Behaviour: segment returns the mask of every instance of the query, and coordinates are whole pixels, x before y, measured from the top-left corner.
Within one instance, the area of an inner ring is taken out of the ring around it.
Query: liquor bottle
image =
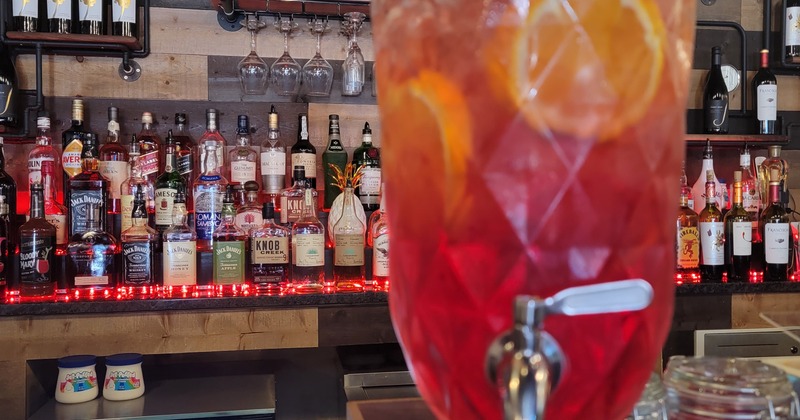
[[[228,182],[219,172],[217,161],[218,153],[218,146],[216,142],[210,140],[204,142],[205,153],[203,153],[205,159],[204,168],[208,168],[194,181],[195,213],[195,226],[197,233],[197,246],[198,252],[210,252],[213,248],[213,234],[221,222],[222,201]]]
[[[81,156],[84,142],[87,132],[83,124],[84,107],[82,99],[73,99],[72,104],[72,124],[70,128],[62,133],[62,153],[61,157],[63,170],[66,174],[63,178],[63,190],[66,191],[69,179],[79,174],[82,170],[81,163],[82,161]]]
[[[19,94],[17,90],[18,81],[14,64],[10,51],[2,44],[0,44],[0,126],[12,127],[16,126],[20,118],[18,112],[20,111],[18,105],[20,101]]]
[[[324,263],[325,231],[323,226],[316,215],[314,199],[311,189],[305,189],[304,194],[302,217],[292,225],[292,257],[293,261],[291,286],[296,293],[318,293],[322,291],[324,282]]]
[[[164,162],[162,141],[153,127],[153,119],[152,114],[148,112],[144,112],[142,116],[142,128],[137,137],[139,143],[141,156],[140,155],[142,176],[146,178],[154,184],[159,173],[163,172],[163,162]]]
[[[175,198],[179,192],[185,192],[186,188],[184,180],[178,170],[176,156],[177,146],[171,130],[169,129],[165,144],[165,149],[166,155],[164,172],[157,178],[155,186],[155,200],[156,204],[155,213],[155,227],[161,234],[173,223],[173,206]]]
[[[195,171],[194,156],[195,142],[188,130],[186,129],[187,119],[186,114],[182,113],[175,113],[175,130],[173,134],[177,147],[177,164],[178,170],[184,179],[184,183],[187,187],[186,196],[186,207],[191,213],[193,210],[193,198],[191,186],[196,176]]]
[[[281,224],[289,226],[301,218],[303,210],[305,192],[307,185],[305,174],[305,169],[301,166],[295,166],[293,172],[293,177],[294,183],[291,187],[286,189],[281,192]],[[312,190],[312,198],[316,200],[317,194],[316,190]]]
[[[68,181],[67,200],[69,211],[69,237],[85,232],[87,228],[87,217],[90,203],[97,206],[103,216],[98,222],[101,230],[105,230],[106,204],[108,200],[108,181],[98,172],[98,153],[96,140],[92,133],[87,133],[83,141],[82,164],[83,171]]]
[[[245,204],[236,209],[235,224],[241,229],[246,232],[250,232],[251,229],[257,228],[263,226],[263,208],[258,202],[258,184],[252,181],[248,181],[244,186],[246,193],[246,200]]]
[[[0,303],[5,302],[7,292],[11,281],[10,272],[7,268],[10,268],[13,255],[9,251],[10,237],[10,220],[8,212],[8,205],[4,196],[0,195]]]
[[[99,35],[106,35],[105,24],[107,20],[107,14],[105,4],[105,2],[101,0],[89,1],[87,0],[77,1],[78,5],[78,17],[80,24],[80,34]]]
[[[248,234],[234,224],[235,210],[233,204],[232,190],[228,188],[223,199],[222,213],[222,221],[219,227],[213,232],[213,265],[214,269],[213,276],[213,283],[220,289],[223,296],[236,295],[239,288],[245,284],[245,274]]]
[[[67,208],[60,203],[56,196],[56,187],[54,161],[43,161],[41,169],[41,180],[43,187],[44,207],[45,219],[56,228],[56,255],[65,255],[68,242],[67,216],[68,212]]]
[[[112,19],[113,23],[112,28],[112,35],[119,36],[138,37],[137,24],[137,4],[136,0],[120,0],[118,1],[112,1]]]
[[[129,175],[129,162],[128,151],[119,141],[120,126],[118,122],[118,108],[113,106],[108,108],[108,121],[106,142],[99,150],[100,155],[99,170],[102,175],[109,181],[109,202],[108,209],[109,213],[118,214],[121,210],[121,189],[122,183],[126,180]]]
[[[258,183],[261,177],[259,173],[260,169],[258,162],[259,156],[258,152],[250,146],[250,129],[247,115],[238,115],[237,144],[229,153],[230,171],[230,182],[237,182],[243,185],[247,182],[252,181]]]
[[[45,220],[43,192],[41,184],[34,183],[30,187],[31,192],[30,199],[31,218],[20,227],[19,233],[20,237],[20,251],[19,296],[21,302],[29,302],[53,300],[55,296],[55,280],[52,275],[51,269],[54,265],[56,234],[55,228]]]
[[[154,267],[154,256],[157,241],[159,236],[156,230],[147,225],[148,215],[146,208],[146,191],[139,185],[135,195],[132,213],[132,226],[121,233],[124,277],[121,284],[126,290],[126,294],[133,297],[140,297],[145,298],[151,296],[153,286],[156,286]]]
[[[99,207],[89,203],[87,207],[86,222],[86,231],[73,236],[67,248],[67,271],[71,289],[76,299],[109,298],[119,282],[119,270],[116,259],[120,251],[120,246],[116,238],[100,228],[100,222],[103,218]]]
[[[716,46],[712,48],[712,65],[704,88],[703,99],[704,121],[705,133],[724,134],[728,132],[728,127],[729,119],[728,115],[729,99],[727,87],[723,78],[721,70],[721,51],[720,47]]]
[[[198,142],[198,147],[200,151],[198,154],[198,165],[201,174],[206,172],[206,144],[213,141],[216,146],[216,157],[215,162],[217,169],[221,174],[225,165],[224,155],[224,151],[226,140],[218,130],[218,111],[215,109],[206,109],[206,130],[201,136]]]
[[[141,186],[146,193],[147,201],[148,199],[147,208],[148,214],[154,215],[155,211],[155,186],[142,176],[141,165],[140,147],[135,135],[133,135],[130,146],[129,159],[129,176],[122,184],[120,188],[121,206],[121,220],[120,233],[126,230],[132,226],[132,221],[131,216],[133,209],[133,203],[137,189]]]
[[[274,222],[274,204],[270,201],[262,206],[262,214],[263,222],[261,226],[251,229],[249,234],[251,246],[251,276],[256,294],[265,295],[273,295],[281,293],[287,286],[289,281],[289,240],[291,233],[289,229]]]
[[[699,217],[699,227],[701,252],[700,271],[702,283],[721,283],[724,269],[724,224],[722,219],[722,215],[714,199],[715,191],[714,175],[712,171],[707,171],[706,192],[706,205]]]
[[[336,184],[336,171],[331,165],[338,167],[343,174],[348,161],[348,155],[341,142],[340,137],[339,116],[332,113],[329,117],[329,142],[322,156],[324,179],[324,209],[329,210],[337,196],[342,192]]]
[[[707,172],[711,171],[714,178],[716,197],[716,201],[717,207],[721,209],[727,207],[722,192],[722,186],[720,182],[716,177],[714,169],[713,154],[710,141],[708,141],[704,150],[702,166],[700,173],[700,175],[692,188],[692,192],[694,197],[694,211],[699,214],[705,206],[706,176]]]
[[[692,190],[688,185],[688,178],[685,171],[685,160],[682,163],[682,170],[680,180],[680,190],[681,194],[686,194],[687,198],[687,204],[689,208],[694,208],[694,200]]]
[[[746,147],[740,155],[740,166],[742,174],[742,194],[743,206],[757,226],[758,214],[761,207],[761,201],[756,179],[754,178],[751,162],[751,156]]]
[[[780,200],[781,192],[780,182],[781,178],[779,170],[775,168],[770,168],[769,197],[770,204],[763,210],[760,220],[760,229],[764,247],[764,259],[765,263],[764,278],[765,282],[787,281],[787,276],[792,239],[790,233],[789,217]]]
[[[229,184],[232,190],[234,207],[237,211],[241,207],[245,205],[247,201],[246,195],[244,187],[241,183],[235,182],[230,182]]]
[[[263,189],[268,201],[273,202],[276,210],[281,211],[280,196],[280,192],[286,187],[285,183],[286,167],[286,147],[281,138],[278,121],[278,115],[273,104],[268,117],[268,135],[266,140],[262,143],[261,152],[261,169]]]
[[[785,47],[785,56],[792,62],[798,62],[800,59],[800,0],[787,0],[784,19],[785,37],[784,41]]]
[[[4,147],[4,142],[2,137],[0,137],[0,195],[4,195],[9,208],[9,212],[10,218],[17,214],[17,188],[14,179],[6,171],[6,161]],[[12,219],[11,225],[12,238],[17,230],[17,226]]]
[[[42,162],[47,161],[57,164],[60,160],[58,151],[52,145],[52,139],[50,130],[51,120],[47,117],[37,117],[37,129],[36,146],[28,153],[28,183],[42,183],[42,178],[41,174],[42,166]]]
[[[382,185],[381,192],[381,199],[380,210],[372,214],[379,214],[371,226],[370,234],[373,260],[372,284],[375,289],[385,291],[389,291],[389,234],[388,217],[386,209],[386,198],[385,189]],[[694,216],[693,225],[694,223],[694,270],[697,277],[697,269],[699,262],[699,250],[697,234],[697,215],[690,208],[686,207]]]
[[[68,34],[73,32],[72,2],[67,2],[63,0],[47,0],[47,13],[49,25],[49,33]]]
[[[355,168],[362,167],[361,171],[362,175],[360,184],[355,191],[365,211],[376,210],[379,204],[379,197],[381,182],[380,157],[379,150],[372,145],[371,130],[368,122],[366,123],[362,132],[362,144],[354,151],[353,158],[353,165]]]
[[[771,170],[774,169],[778,170],[779,182],[780,201],[785,208],[789,202],[789,195],[786,181],[788,178],[788,163],[780,157],[781,150],[781,146],[777,145],[770,145],[768,148],[768,158],[763,161],[758,169],[758,174],[762,204],[762,208],[766,208],[770,203],[771,198],[769,194],[770,186],[769,187]]]
[[[344,191],[343,206],[341,216],[335,223],[333,229],[333,236],[335,241],[333,274],[335,287],[337,292],[359,292],[364,290],[365,269],[364,252],[366,227],[356,215],[354,206],[360,204],[356,202],[352,186],[348,183]]]
[[[299,121],[298,140],[291,148],[291,163],[293,168],[297,166],[302,166],[305,171],[305,178],[310,184],[310,188],[316,189],[316,148],[309,142],[308,119],[307,114],[302,113],[298,115]],[[292,183],[296,182],[293,178]]]
[[[776,134],[777,107],[778,91],[777,80],[773,73],[769,70],[769,51],[765,49],[760,50],[761,61],[760,68],[754,76],[752,81],[756,107],[756,111],[758,134]]]
[[[20,32],[39,32],[39,0],[13,0],[12,6],[12,10],[14,25],[14,30]]]
[[[197,262],[196,242],[197,236],[195,232],[188,224],[187,218],[186,197],[185,193],[179,192],[176,196],[173,208],[173,223],[162,235],[164,244],[163,249],[163,281],[166,293],[170,295],[170,286],[192,286],[196,285],[197,274],[196,270]]]
[[[733,187],[733,205],[724,217],[725,231],[725,259],[727,268],[728,282],[748,282],[750,278],[750,264],[752,252],[752,222],[750,216],[743,206],[742,191],[742,171],[735,171]]]

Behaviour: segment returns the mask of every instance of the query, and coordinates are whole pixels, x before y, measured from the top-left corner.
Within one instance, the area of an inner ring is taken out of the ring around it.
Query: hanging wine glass
[[[309,28],[311,32],[317,36],[316,53],[303,67],[303,84],[305,88],[306,95],[311,96],[329,96],[334,78],[334,72],[330,63],[321,56],[321,40],[322,34],[328,30],[328,24],[327,20],[317,19],[309,20]]]
[[[250,53],[239,62],[238,67],[238,73],[243,93],[247,95],[262,95],[266,93],[269,74],[269,68],[264,60],[257,55],[256,38],[258,30],[267,25],[254,15],[247,15],[245,25],[250,34]]]
[[[288,42],[289,34],[299,25],[290,18],[285,17],[281,17],[276,20],[274,25],[284,36],[284,53],[272,65],[270,69],[270,76],[273,87],[278,95],[285,96],[292,96],[298,94],[301,80],[301,66],[290,56]]]
[[[342,94],[345,96],[356,96],[361,94],[365,80],[365,61],[357,42],[357,33],[360,29],[366,16],[363,12],[349,12],[344,15],[343,28],[343,32],[350,37],[347,56],[342,65],[343,69],[343,83]]]

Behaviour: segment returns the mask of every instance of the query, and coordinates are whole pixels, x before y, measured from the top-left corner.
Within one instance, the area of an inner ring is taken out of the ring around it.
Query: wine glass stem
[[[316,55],[321,55],[321,40],[322,32],[318,32],[317,35]]]
[[[255,53],[257,48],[256,45],[256,36],[257,32],[253,29],[251,29],[250,32],[251,38],[250,40],[251,52]]]
[[[289,50],[288,43],[289,32],[288,31],[284,31],[284,53],[287,54],[288,54]]]
[[[356,31],[354,26],[351,36],[351,39],[349,43],[349,48],[353,48],[356,44],[357,46],[356,35]]]

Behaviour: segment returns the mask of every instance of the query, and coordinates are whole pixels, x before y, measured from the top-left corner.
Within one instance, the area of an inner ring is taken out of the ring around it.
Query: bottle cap
[[[169,129],[167,133],[167,135],[165,139],[165,145],[173,145],[175,144],[175,140],[173,134],[172,129]]]
[[[275,109],[275,105],[272,105],[270,111],[268,115],[268,120],[269,128],[272,129],[277,129],[278,127],[278,115]]]
[[[217,109],[211,108],[206,110],[206,114],[207,118],[215,118],[218,114],[218,113]]]
[[[364,129],[363,127],[362,134],[372,134],[372,131],[368,122],[365,122]]]
[[[152,124],[153,122],[153,118],[151,113],[149,112],[144,112],[142,115],[142,123],[145,124]]]
[[[781,150],[781,146],[779,145],[769,145],[768,148],[769,156],[772,158],[779,157],[780,155]]]
[[[92,355],[75,355],[71,356],[63,357],[58,359],[58,368],[77,368],[88,367],[96,364],[96,357]]]
[[[746,148],[740,155],[740,166],[745,167],[749,167],[751,163],[751,155],[750,155],[748,150]]]
[[[223,199],[223,203],[226,204],[230,204],[234,203],[233,194],[233,185],[229,184],[230,185],[227,185],[225,193]]]
[[[712,170],[707,170],[706,173],[706,181],[709,182],[714,182],[714,174]]]
[[[136,135],[132,135],[131,139],[130,148],[130,153],[136,155],[140,154],[140,146],[138,141],[136,137]]]
[[[50,118],[48,117],[38,117],[37,120],[37,127],[40,128],[50,128]]]
[[[329,117],[329,121],[338,121],[339,119],[339,115],[337,114],[330,114]]]
[[[305,173],[305,168],[302,166],[294,166],[293,173],[293,178],[296,180],[303,180],[306,178]]]
[[[250,192],[256,192],[259,190],[259,186],[257,182],[250,180],[252,181],[249,181],[245,182],[243,187],[245,191]]]
[[[245,115],[239,115],[237,119],[237,132],[240,134],[249,134],[249,124],[248,117]]]
[[[265,202],[262,208],[262,215],[263,219],[274,219],[274,204],[271,202]]]
[[[187,117],[185,113],[177,113],[176,112],[174,121],[176,125],[186,124],[187,122]]]
[[[742,178],[742,172],[740,171],[734,171],[734,183],[738,183],[741,182]]]
[[[118,120],[118,108],[113,106],[112,106],[108,108],[108,119],[111,120]]]
[[[712,54],[721,54],[721,47],[717,46],[713,46],[715,47],[712,47]]]

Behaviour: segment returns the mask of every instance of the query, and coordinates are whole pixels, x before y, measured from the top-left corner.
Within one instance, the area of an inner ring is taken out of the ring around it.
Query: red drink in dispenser
[[[383,164],[391,229],[391,308],[394,324],[421,393],[439,418],[502,418],[502,396],[483,371],[488,347],[498,335],[511,328],[513,298],[523,294],[547,297],[569,287],[636,278],[643,278],[653,287],[654,299],[643,311],[573,317],[549,316],[543,327],[563,349],[566,367],[547,403],[546,418],[614,419],[628,414],[652,371],[671,323],[673,299],[675,200],[684,148],[685,110],[695,22],[694,1],[685,0],[552,0],[528,1],[376,0],[372,3],[380,110],[383,127]]]

